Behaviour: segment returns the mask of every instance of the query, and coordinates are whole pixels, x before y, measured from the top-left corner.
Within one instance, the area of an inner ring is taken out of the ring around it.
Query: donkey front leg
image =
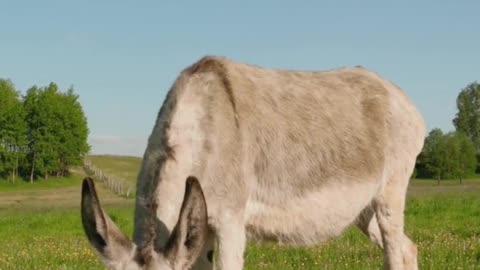
[[[380,195],[376,200],[374,206],[383,241],[385,261],[384,268],[390,270],[418,270],[417,253],[417,246],[405,235],[404,228],[404,212],[407,187],[410,175],[405,174],[406,170],[395,175],[386,185]]]
[[[229,217],[221,222],[216,231],[218,253],[218,257],[216,267],[217,270],[239,270],[243,269],[244,258],[244,254],[246,243],[246,232],[243,217]]]

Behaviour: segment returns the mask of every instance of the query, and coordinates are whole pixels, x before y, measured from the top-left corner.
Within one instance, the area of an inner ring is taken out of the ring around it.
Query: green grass
[[[56,179],[51,182],[9,184],[0,182],[0,269],[104,269],[87,242],[81,226],[79,209],[81,176],[65,179]],[[406,214],[406,232],[418,244],[420,269],[480,269],[480,180],[466,180],[462,186],[455,181],[445,181],[439,186],[433,180],[414,180],[410,186]],[[381,269],[383,257],[381,251],[355,228],[349,228],[343,235],[320,246],[308,248],[294,248],[263,243],[250,243],[247,250],[245,268],[250,270],[297,269]],[[133,200],[121,198],[113,194],[98,183],[97,187],[102,205],[124,232],[131,236],[133,219]],[[119,173],[138,170],[139,160],[133,159],[131,166],[117,166],[113,164],[120,159],[124,161],[131,158],[117,157],[110,161],[108,157],[99,157],[100,163]]]
[[[59,179],[40,180],[34,183],[18,182],[14,184],[1,180],[0,185],[0,269],[104,269],[88,244],[81,225],[80,216],[80,205],[81,183],[84,175],[76,175],[67,178]],[[97,181],[96,186],[103,206],[115,221],[126,232],[131,233],[134,200],[118,197]]]
[[[97,168],[101,169],[104,173],[116,176],[125,180],[133,184],[135,184],[141,163],[141,158],[136,157],[124,156],[98,155],[92,155],[88,157]],[[131,185],[133,187],[136,185]]]
[[[435,194],[421,198],[412,198],[408,201],[406,213],[406,224],[407,234],[418,244],[420,269],[480,269],[480,195],[471,193],[455,195]],[[319,247],[309,248],[296,248],[280,247],[272,245],[250,245],[247,255],[246,269],[367,269],[381,269],[382,257],[381,251],[372,244],[356,228],[350,228],[341,236]]]
[[[35,211],[26,210],[21,212],[4,211],[0,212],[0,269],[104,269],[89,246],[82,228],[78,209],[44,209]],[[120,208],[109,208],[108,211],[118,224],[127,232],[132,232],[130,220],[133,214],[132,207],[122,207]]]
[[[79,183],[79,176],[71,176],[73,177],[57,178],[53,177],[46,180],[37,180],[32,183],[22,180],[18,180],[14,183],[4,180],[0,180],[0,192],[12,191],[23,190],[39,190],[46,189],[59,188],[71,186]]]
[[[79,211],[78,209],[45,209],[38,211],[0,211],[0,269],[48,269],[65,267],[65,269],[102,269],[102,265],[98,261],[87,242],[81,227]],[[409,200],[406,213],[407,219],[407,232],[419,246],[419,260],[421,269],[480,269],[480,196],[471,194],[457,196],[447,195],[435,195],[421,199],[415,198]],[[330,241],[319,247],[307,248],[292,248],[267,244],[250,244],[246,254],[246,269],[381,269],[382,252],[372,244],[354,227],[338,238]],[[132,206],[117,207],[113,205],[105,208],[116,222],[126,233],[131,234],[133,210]]]

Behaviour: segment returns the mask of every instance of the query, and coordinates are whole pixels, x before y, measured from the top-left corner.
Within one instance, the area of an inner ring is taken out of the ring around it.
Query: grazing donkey
[[[147,146],[138,178],[133,241],[124,235],[101,209],[92,180],[84,180],[82,200],[82,220],[88,238],[110,269],[213,269],[214,245],[216,252],[215,268],[225,270],[240,270],[243,266],[243,256],[247,239],[270,240],[293,245],[312,245],[339,235],[349,225],[354,224],[384,251],[385,269],[417,269],[417,247],[404,233],[404,208],[408,182],[424,140],[425,127],[422,117],[398,87],[363,67],[345,68],[320,72],[273,70],[235,62],[221,57],[204,57],[181,73],[166,96]]]

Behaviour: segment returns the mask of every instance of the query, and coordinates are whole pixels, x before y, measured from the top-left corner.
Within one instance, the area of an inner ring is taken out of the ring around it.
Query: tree
[[[427,176],[436,178],[438,182],[444,177],[447,160],[446,159],[446,149],[445,145],[446,143],[445,138],[443,133],[440,129],[436,128],[431,131],[428,136],[425,140],[425,145],[423,151],[423,160],[427,174]]]
[[[71,86],[66,92],[60,92],[56,83],[51,83],[46,87],[40,87],[34,86],[28,89],[22,100],[11,81],[0,79],[0,179],[9,177],[14,181],[20,173],[24,176],[28,174],[31,182],[40,175],[47,180],[50,175],[65,176],[72,165],[81,165],[85,155],[89,153],[90,147],[87,142],[88,132],[87,121],[78,97]]]
[[[35,175],[35,171],[43,167],[43,161],[40,157],[41,153],[44,151],[45,145],[42,141],[42,133],[44,133],[44,121],[42,120],[41,105],[39,101],[41,94],[41,89],[36,86],[34,86],[27,90],[27,93],[24,99],[24,109],[26,114],[27,132],[27,142],[28,152],[27,159],[28,163],[23,165],[29,167],[30,177],[30,182],[33,182]]]
[[[453,141],[452,144],[456,146],[455,154],[457,152],[455,169],[453,173],[459,180],[462,184],[463,179],[475,173],[477,163],[475,146],[469,137],[463,133],[459,132],[456,132],[452,134]]]
[[[463,89],[462,89],[457,98],[457,107],[458,111],[453,121],[456,130],[465,134],[471,139],[475,146],[477,153],[480,153],[480,86],[477,82],[473,82]]]
[[[25,152],[24,151],[25,138],[26,132],[25,115],[21,101],[19,97],[19,93],[15,88],[12,81],[0,79],[0,177],[10,177],[12,181],[15,181],[19,172],[19,167],[20,161]]]
[[[445,134],[439,129],[433,129],[429,134],[425,141],[425,146],[420,156],[421,158],[421,163],[419,167],[423,176],[436,178],[439,183],[441,179],[450,178],[454,178],[459,179],[461,183],[465,177],[474,174],[476,165],[476,157],[474,144],[464,133],[458,132],[452,132]]]
[[[27,113],[28,135],[28,145],[29,153],[28,157],[30,172],[30,182],[38,175],[48,179],[49,175],[64,176],[68,173],[69,166],[81,164],[85,155],[89,152],[90,148],[87,142],[88,132],[87,121],[81,106],[78,100],[78,95],[75,94],[73,88],[64,93],[58,91],[58,86],[51,82],[47,87],[41,88],[34,86],[28,90],[24,102],[25,110]]]
[[[57,176],[64,176],[67,172],[69,166],[74,165],[80,165],[83,161],[84,156],[89,152],[90,147],[87,143],[88,133],[87,121],[82,108],[78,100],[79,96],[74,93],[73,87],[70,87],[67,92],[58,96],[61,105],[58,124],[60,125],[58,129],[56,129],[56,135],[59,140],[58,149],[57,149],[59,157],[59,168],[57,172]]]

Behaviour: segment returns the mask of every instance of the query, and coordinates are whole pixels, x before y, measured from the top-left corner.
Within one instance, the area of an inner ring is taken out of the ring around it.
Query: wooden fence
[[[119,178],[105,173],[94,165],[90,160],[84,160],[84,169],[87,174],[88,175],[103,183],[105,187],[106,187],[112,191],[116,194],[128,198],[133,196],[133,191],[132,187],[130,183],[124,179]]]

